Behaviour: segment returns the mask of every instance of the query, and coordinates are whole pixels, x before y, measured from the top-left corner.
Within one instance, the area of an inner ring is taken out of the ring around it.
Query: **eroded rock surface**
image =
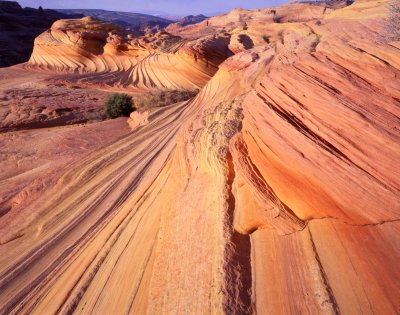
[[[400,135],[399,130],[400,70],[399,43],[380,43],[376,36],[386,15],[385,2],[357,1],[349,7],[337,2],[333,8],[322,4],[295,4],[243,14],[239,9],[215,20],[226,25],[229,49],[236,54],[227,59],[193,100],[154,110],[146,115],[146,122],[121,139],[73,164],[42,197],[1,219],[0,248],[0,306],[6,312],[32,313],[55,312],[67,313],[230,314],[397,314],[400,287],[399,190]],[[182,50],[199,51],[211,42],[206,35],[182,45]],[[72,70],[76,66],[74,54],[57,54],[47,60],[71,60]],[[231,20],[247,24],[230,32]],[[50,31],[52,37],[66,35],[65,27],[62,31]],[[272,18],[279,13],[279,21]]]
[[[119,26],[109,23],[101,22],[90,17],[86,17],[78,20],[60,20],[53,24],[52,28],[39,36],[35,41],[34,50],[28,64],[28,68],[51,70],[73,73],[87,73],[85,77],[80,76],[80,82],[94,82],[98,84],[145,89],[163,88],[172,89],[188,89],[193,90],[203,86],[217,70],[218,65],[233,53],[228,48],[229,34],[221,33],[215,34],[196,40],[184,40],[163,31],[139,37],[125,33]]]

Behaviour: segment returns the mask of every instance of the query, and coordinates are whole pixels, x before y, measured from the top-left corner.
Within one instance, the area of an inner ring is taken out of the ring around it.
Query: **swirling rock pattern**
[[[120,140],[72,165],[44,196],[13,216],[13,228],[4,225],[0,234],[0,304],[5,313],[48,313],[249,314],[395,314],[399,311],[400,195],[399,169],[400,155],[399,127],[400,73],[399,43],[380,43],[375,39],[386,12],[384,3],[373,1],[356,1],[351,6],[314,17],[279,23],[247,20],[246,34],[253,42],[253,48],[229,42],[238,53],[222,63],[218,71],[193,100],[159,109],[148,114],[145,123]],[[262,44],[258,36],[269,36]]]
[[[101,22],[90,17],[86,17],[78,20],[60,20],[54,23],[51,29],[40,35],[35,41],[34,49],[27,68],[32,68],[74,73],[84,73],[89,74],[79,80],[86,82],[97,82],[103,84],[127,88],[131,87],[145,89],[163,88],[172,89],[195,89],[203,86],[217,70],[219,64],[232,54],[228,48],[229,34],[216,34],[208,36],[196,41],[188,41],[164,32],[160,32],[137,38],[130,34],[124,34],[121,28],[113,24]]]

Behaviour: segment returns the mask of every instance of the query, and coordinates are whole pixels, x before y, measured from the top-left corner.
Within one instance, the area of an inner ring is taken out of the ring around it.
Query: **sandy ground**
[[[0,132],[3,131],[50,127],[87,122],[98,121],[104,119],[104,105],[111,92],[92,88],[83,87],[75,84],[62,82],[52,79],[49,75],[42,72],[25,70],[22,65],[0,69]]]
[[[21,195],[33,189],[44,189],[39,187],[48,174],[59,174],[64,170],[65,166],[95,150],[105,146],[130,132],[125,118],[101,121],[104,115],[104,104],[109,92],[92,89],[73,87],[60,83],[48,82],[49,75],[42,72],[27,71],[21,66],[0,69],[0,161],[0,215],[4,215],[14,206],[21,203]]]

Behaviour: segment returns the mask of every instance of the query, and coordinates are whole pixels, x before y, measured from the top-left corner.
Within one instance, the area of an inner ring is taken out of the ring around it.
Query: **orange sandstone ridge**
[[[203,86],[215,73],[219,64],[228,57],[232,55],[228,48],[229,38],[228,34],[216,34],[204,37],[198,40],[185,40],[162,31],[157,33],[136,38],[131,34],[125,34],[120,27],[113,24],[98,21],[90,17],[86,17],[78,20],[60,20],[54,23],[51,29],[45,32],[36,38],[33,52],[28,64],[28,68],[37,68],[74,73],[96,73],[88,76],[81,80],[87,82],[94,82],[127,88],[131,87],[145,89],[163,88],[178,89],[195,89]]]
[[[14,206],[0,220],[0,308],[4,313],[195,314],[393,314],[399,313],[400,207],[400,135],[399,131],[400,65],[399,42],[381,43],[376,39],[386,15],[385,1],[356,1],[353,5],[297,4],[250,12],[238,10],[182,29],[186,40],[178,39],[175,48],[134,48],[132,43],[117,49],[98,32],[99,24],[106,33],[111,26],[88,19],[70,22],[62,21],[37,39],[29,66],[61,70],[88,72],[101,80],[147,88],[188,87],[184,81],[203,69],[208,51],[212,52],[214,46],[236,54],[223,62],[210,80],[190,81],[191,86],[204,86],[194,99],[132,116],[135,127],[131,133],[73,163],[57,181],[32,202]],[[224,34],[194,39],[191,32],[195,29],[207,36],[211,20],[226,25]],[[171,59],[183,66],[184,71],[172,71]],[[220,64],[223,54],[217,53],[213,66]],[[275,20],[270,16],[278,12],[282,18]],[[197,62],[192,52],[200,53]]]

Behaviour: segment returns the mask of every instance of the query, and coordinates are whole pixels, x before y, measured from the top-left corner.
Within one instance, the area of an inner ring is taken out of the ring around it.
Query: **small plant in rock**
[[[106,103],[106,113],[108,117],[114,118],[122,116],[129,116],[132,111],[136,110],[136,109],[133,102],[132,97],[126,94],[112,94]]]

